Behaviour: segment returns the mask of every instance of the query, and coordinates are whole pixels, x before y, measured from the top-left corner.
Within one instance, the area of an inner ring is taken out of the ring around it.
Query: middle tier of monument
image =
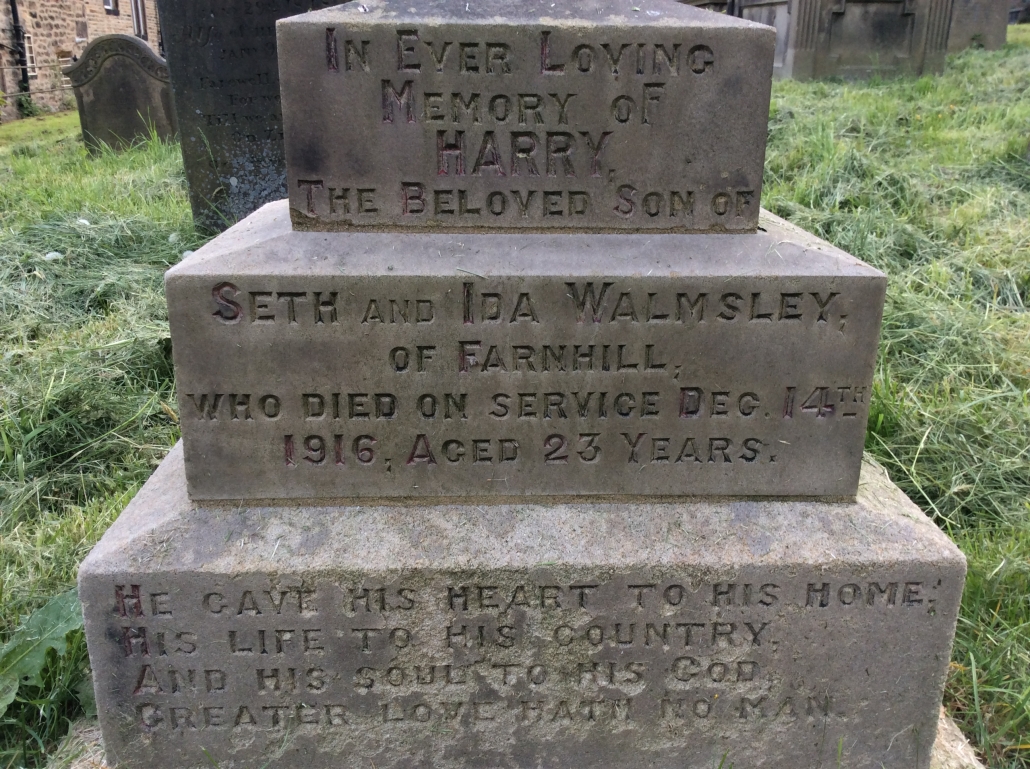
[[[288,184],[294,226],[303,229],[404,229],[631,231],[754,231],[758,218],[775,41],[773,29],[744,20],[708,13],[672,0],[564,0],[560,3],[513,3],[500,0],[437,0],[413,5],[405,0],[366,0],[284,19],[277,24]]]
[[[856,493],[886,281],[881,272],[769,214],[756,235],[479,235],[296,232],[291,230],[286,201],[268,205],[169,270],[166,281],[189,490],[194,499],[413,498],[704,495],[850,497]]]

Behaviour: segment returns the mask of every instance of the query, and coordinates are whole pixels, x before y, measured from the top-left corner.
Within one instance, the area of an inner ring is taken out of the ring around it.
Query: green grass
[[[0,521],[0,641],[5,640],[29,612],[73,584],[77,565],[177,438],[172,401],[172,369],[161,274],[188,249],[200,245],[190,223],[178,148],[151,142],[129,153],[91,158],[82,148],[76,116],[62,115],[42,121],[29,120],[0,127]],[[51,665],[42,689],[31,690],[0,719],[0,766],[37,763],[81,707],[79,688],[86,662],[81,635],[63,662]]]
[[[969,557],[970,569],[946,703],[994,769],[1030,769],[1030,506],[1030,208],[1030,28],[1010,30],[1010,46],[1000,53],[970,51],[952,59],[944,77],[857,85],[778,83],[774,90],[764,205],[888,272],[890,287],[867,446],[900,485],[954,537]],[[177,438],[166,314],[161,287],[162,272],[202,240],[191,227],[178,149],[150,142],[128,153],[89,158],[78,139],[73,115],[0,126],[0,531],[0,643],[7,639],[28,613],[73,584],[77,564]],[[65,659],[52,661],[42,687],[28,690],[0,721],[0,767],[41,763],[81,707],[84,648],[78,639]]]
[[[890,282],[867,446],[904,490],[956,539],[969,558],[969,574],[946,704],[994,767],[1030,767],[1030,310],[1030,28],[1010,29],[1010,45],[1002,52],[969,51],[951,60],[944,77],[859,85],[779,83],[774,91],[763,205],[887,272]]]
[[[80,124],[77,112],[71,111],[46,116],[13,121],[0,126],[0,151],[8,150],[18,145],[35,143],[39,146],[49,146],[55,141],[75,141],[80,133]]]

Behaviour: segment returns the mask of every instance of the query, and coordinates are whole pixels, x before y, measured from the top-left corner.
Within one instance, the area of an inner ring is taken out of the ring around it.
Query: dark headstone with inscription
[[[953,0],[953,8],[948,41],[948,52],[956,52],[972,47],[983,48],[989,50],[998,50],[1005,46],[1009,11],[1006,3],[999,0]]]
[[[80,589],[107,758],[111,766],[153,769],[212,766],[326,769],[341,767],[523,769],[527,767],[788,769],[824,767],[928,768],[963,582],[964,559],[955,546],[874,466],[864,468],[858,500],[848,503],[745,501],[640,503],[592,502],[438,507],[198,505],[187,498],[181,450],[175,449],[80,568]]]
[[[559,496],[571,494],[649,495],[854,496],[857,487],[885,288],[885,276],[836,248],[769,215],[755,235],[476,235],[355,233],[337,236],[291,231],[285,202],[269,205],[168,272],[166,280],[189,489],[195,498],[391,498]]]
[[[777,76],[803,80],[837,77],[851,79],[940,73],[943,69],[948,43],[953,0],[736,0],[737,13],[744,18],[774,27],[777,33],[775,72]]]
[[[105,147],[121,149],[148,138],[153,134],[164,140],[172,139],[177,131],[166,63],[145,43],[133,36],[115,34],[96,38],[84,51],[80,59],[64,71],[73,86],[79,113],[84,142],[93,152]]]
[[[80,593],[107,757],[113,769],[202,767],[437,769],[703,769],[928,768],[966,567],[960,551],[875,466],[861,463],[886,280],[870,266],[758,208],[775,35],[768,28],[665,0],[427,1],[417,8],[371,0],[280,24],[291,199],[265,205],[169,271],[165,277],[183,438],[79,569]]]
[[[158,0],[162,31],[181,132],[181,145],[195,223],[205,229],[221,231],[266,203],[286,196],[278,69],[276,54],[275,22],[283,17],[334,4],[338,0]]]
[[[289,192],[294,227],[311,230],[410,228],[440,230],[719,231],[755,231],[762,178],[774,37],[769,29],[667,0],[575,0],[554,4],[443,0],[413,5],[403,0],[370,0],[291,18],[278,24]]]

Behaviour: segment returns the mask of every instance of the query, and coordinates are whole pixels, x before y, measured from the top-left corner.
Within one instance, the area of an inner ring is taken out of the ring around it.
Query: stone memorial
[[[853,79],[907,75],[938,74],[943,70],[948,44],[953,0],[737,0],[737,14],[743,18],[769,25],[777,30],[777,38],[774,68],[776,76],[804,80],[837,77]]]
[[[340,0],[159,0],[158,8],[181,134],[181,146],[195,224],[206,230],[221,231],[266,203],[286,196],[275,23],[278,19],[336,3]]]
[[[1008,8],[1005,3],[998,0],[954,0],[948,42],[948,53],[957,52],[970,47],[978,47],[990,50],[1000,50],[1004,45],[1006,40],[1008,19]]]
[[[177,134],[177,122],[173,106],[167,64],[145,43],[132,35],[113,34],[98,37],[87,46],[79,60],[63,71],[72,84],[78,108],[84,143],[93,152],[105,146],[124,148],[150,137],[152,131],[161,139],[170,140]]]
[[[962,553],[862,453],[885,285],[882,273],[758,208],[758,199],[773,54],[773,31],[666,0],[575,0],[554,11],[533,1],[436,0],[419,13],[398,0],[374,0],[279,22],[291,197],[258,210],[169,271],[166,282],[183,438],[82,565],[80,593],[108,764],[117,769],[202,767],[536,769],[624,767],[774,769],[861,766],[928,769],[965,571]],[[564,217],[575,192],[590,201],[578,226],[548,215],[456,224],[432,206],[463,205],[492,199],[552,195]],[[644,217],[669,216],[674,191],[689,225],[628,225],[609,217],[624,183]],[[626,126],[611,105],[627,95],[642,109],[644,81],[663,93],[648,121]],[[513,104],[507,127],[475,121],[475,93],[481,106],[504,94]],[[437,92],[466,105],[447,129],[433,124]],[[422,184],[427,216],[412,223],[403,213]],[[481,67],[454,81],[434,76],[437,67]],[[694,73],[687,53],[710,48],[709,69]],[[748,83],[732,52],[755,64]],[[724,105],[697,79],[717,79]],[[401,81],[417,52],[421,72]],[[535,151],[512,134],[537,134]],[[601,178],[580,174],[597,158]],[[564,122],[544,106],[565,103]],[[562,85],[584,63],[575,89]]]

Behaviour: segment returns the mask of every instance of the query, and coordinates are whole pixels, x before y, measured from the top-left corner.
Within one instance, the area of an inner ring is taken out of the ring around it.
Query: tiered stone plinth
[[[882,473],[861,463],[887,278],[875,269],[759,208],[775,37],[768,27],[662,0],[476,0],[365,0],[278,23],[289,199],[266,205],[174,267],[165,276],[182,440],[81,566],[80,592],[108,762],[118,769],[625,769],[928,769],[964,576],[963,555]],[[253,178],[228,180],[252,195]]]

